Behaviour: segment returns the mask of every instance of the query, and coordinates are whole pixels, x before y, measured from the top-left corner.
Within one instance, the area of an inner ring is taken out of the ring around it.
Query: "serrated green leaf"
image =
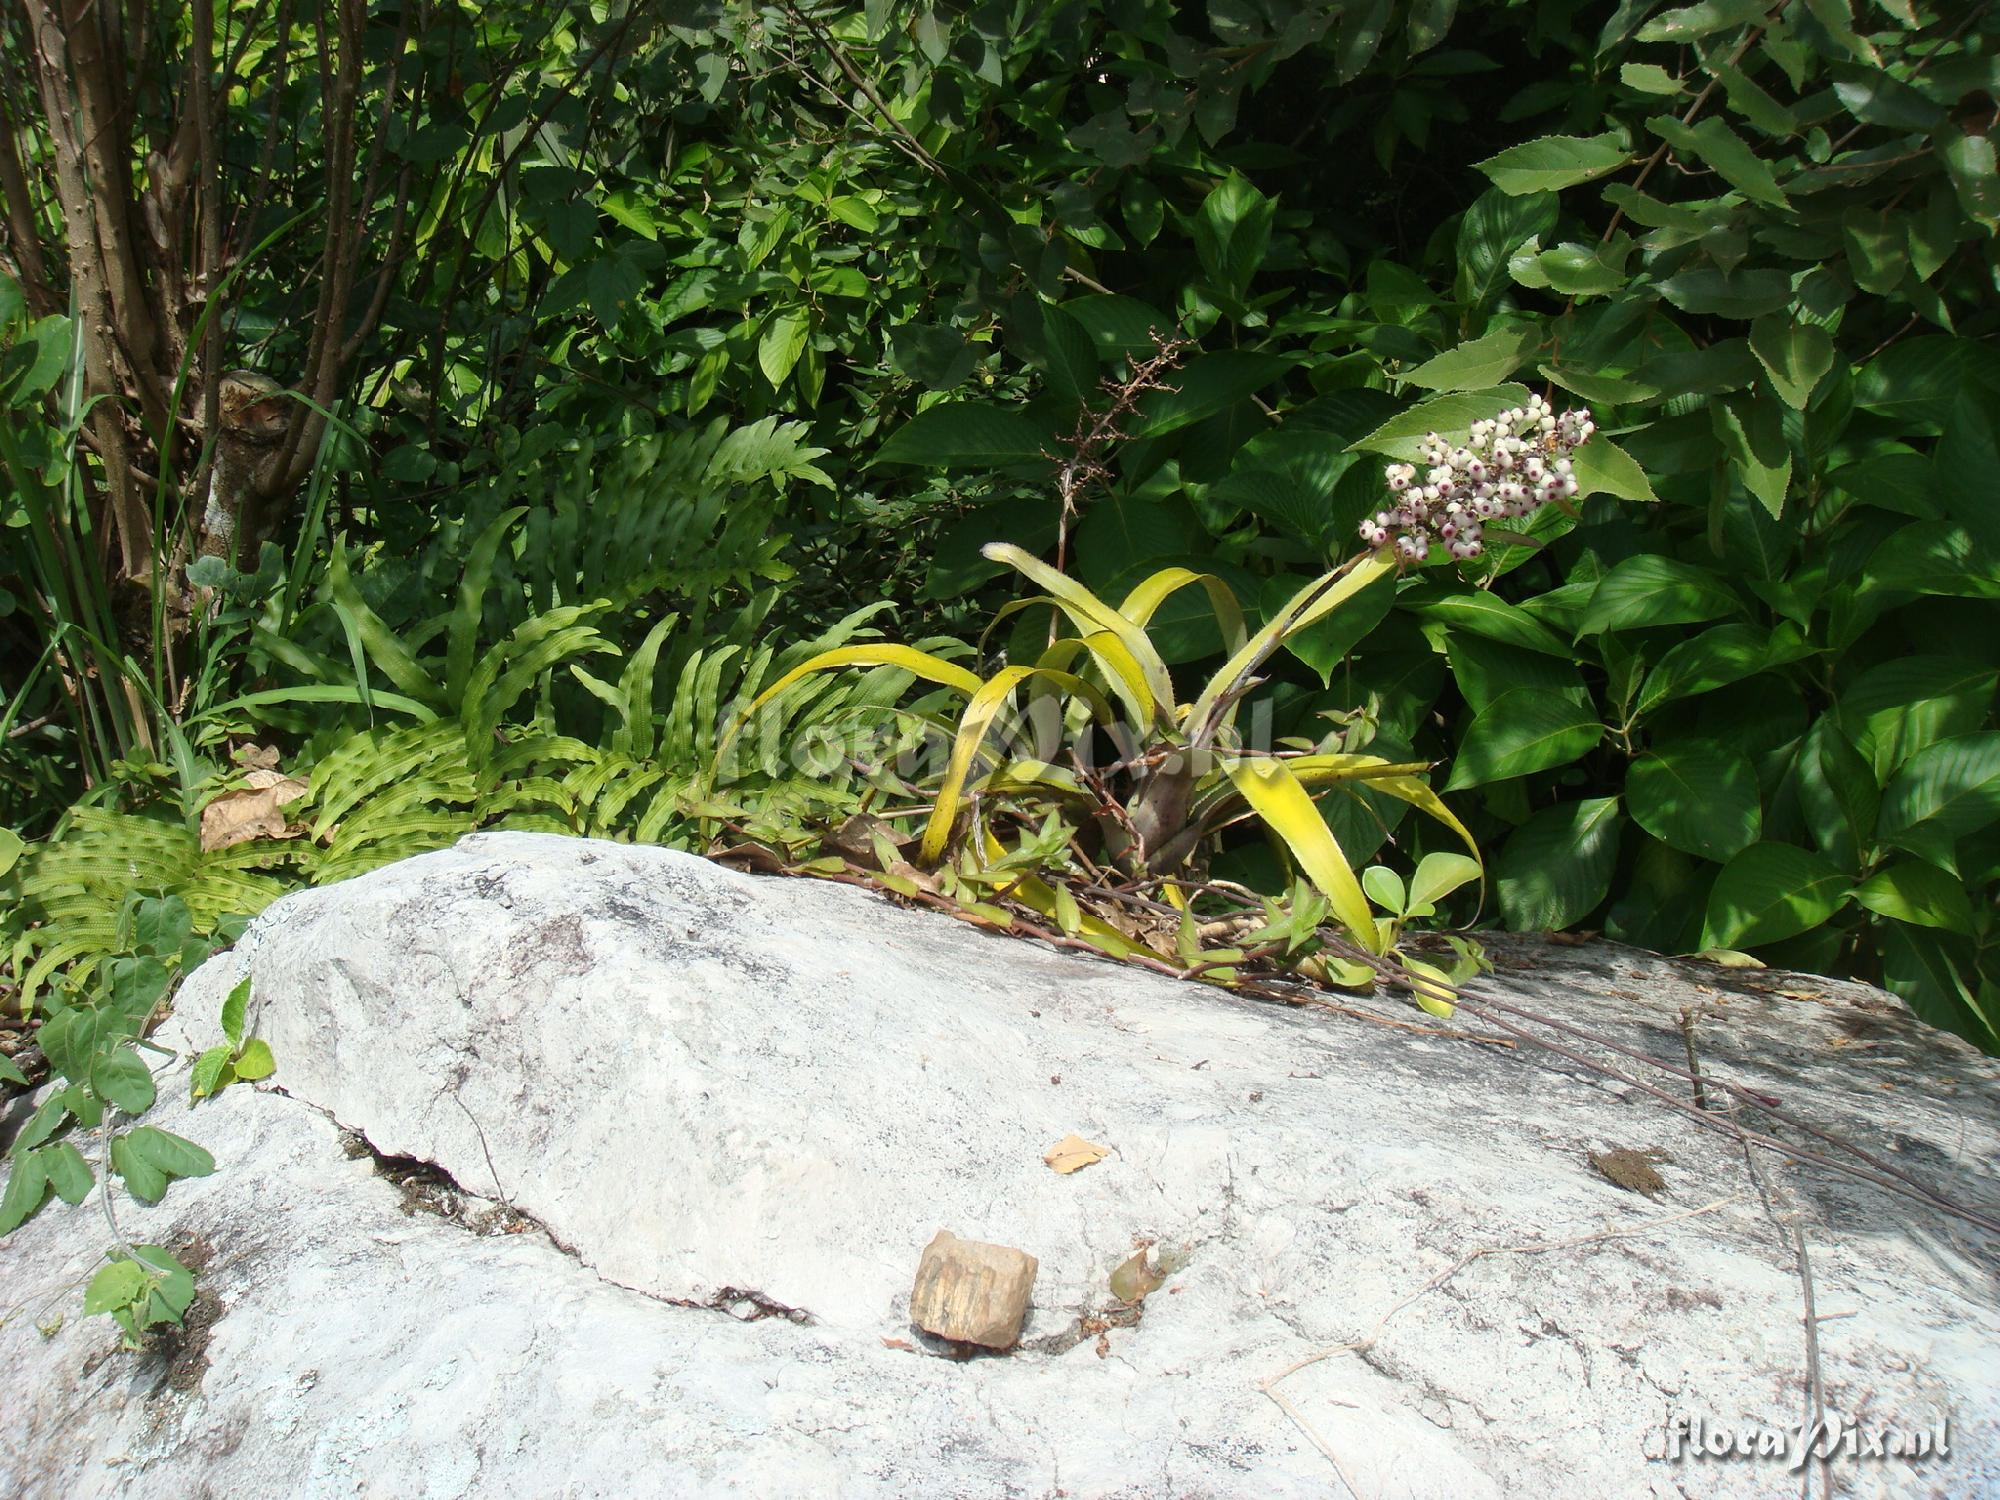
[[[1752,200],[1779,208],[1789,208],[1790,204],[1767,163],[1720,117],[1712,115],[1690,126],[1670,116],[1653,117],[1647,126],[1677,151],[1696,157],[1718,172],[1724,179]]]
[[[1365,436],[1348,445],[1348,451],[1374,452],[1409,462],[1420,457],[1427,433],[1463,434],[1473,422],[1489,418],[1510,407],[1525,403],[1530,392],[1519,384],[1506,384],[1484,391],[1448,394],[1429,398],[1383,422]]]
[[[1573,474],[1578,483],[1577,499],[1604,492],[1623,499],[1641,502],[1654,502],[1658,498],[1641,465],[1623,449],[1602,436],[1595,436],[1572,452]]]
[[[1769,316],[1756,320],[1750,332],[1750,346],[1781,398],[1795,410],[1803,410],[1816,384],[1833,368],[1835,346],[1824,328],[1781,316]]]
[[[1402,376],[1407,383],[1435,391],[1483,391],[1497,386],[1528,360],[1540,342],[1539,335],[1531,328],[1499,329],[1428,359]]]
[[[1632,159],[1629,150],[1613,133],[1592,137],[1546,136],[1512,147],[1474,164],[1504,192],[1517,195],[1557,190],[1589,181],[1621,168]]]
[[[1642,42],[1689,43],[1711,35],[1716,32],[1761,21],[1767,8],[1760,0],[1697,0],[1693,4],[1664,11],[1641,26],[1636,33],[1636,39]]]

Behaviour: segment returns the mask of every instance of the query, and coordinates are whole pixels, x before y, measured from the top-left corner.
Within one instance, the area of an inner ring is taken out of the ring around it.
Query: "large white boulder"
[[[131,1232],[205,1260],[193,1331],[146,1357],[120,1354],[109,1322],[79,1316],[80,1287],[106,1242],[99,1205],[52,1206],[0,1245],[8,1317],[0,1329],[0,1495],[1210,1496],[1759,1495],[1798,1491],[1798,1475],[1773,1461],[1669,1458],[1671,1424],[1794,1429],[1807,1412],[1809,1357],[1794,1225],[1807,1246],[1826,1404],[1862,1428],[1949,1428],[1945,1458],[1835,1458],[1841,1494],[1961,1496],[2000,1491],[2000,1312],[1992,1239],[1874,1188],[1767,1156],[1553,1056],[1270,1004],[1001,938],[829,883],[748,877],[674,852],[502,833],[275,904],[238,947],[192,979],[163,1038],[185,1052],[212,1040],[222,995],[249,972],[254,1026],[279,1059],[273,1084],[186,1110],[185,1057],[165,1074],[155,1122],[207,1144],[220,1170],[124,1217]],[[1964,1200],[1991,1202],[2000,1110],[1994,1067],[1862,985],[1732,977],[1616,949],[1504,944],[1502,981],[1525,1004],[1679,1062],[1682,1009],[1696,1006],[1704,1070],[1752,1085]],[[1028,1251],[1041,1267],[1021,1348],[957,1360],[908,1324],[916,1258],[939,1228]],[[532,1222],[500,1236],[409,1209],[371,1155],[343,1150],[343,1126],[385,1158],[417,1158]],[[1133,1316],[1108,1290],[1112,1269],[1150,1242],[1179,1267]],[[1615,1148],[1660,1152],[1658,1197],[1614,1186],[1588,1158]],[[1059,1176],[1042,1154],[1072,1132],[1109,1149],[1097,1164]]]

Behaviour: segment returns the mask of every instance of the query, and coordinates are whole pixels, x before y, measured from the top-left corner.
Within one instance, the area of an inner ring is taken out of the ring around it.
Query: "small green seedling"
[[[179,1325],[195,1293],[193,1273],[160,1245],[142,1244],[131,1247],[130,1255],[114,1252],[109,1262],[95,1273],[85,1293],[84,1310],[87,1315],[110,1315],[123,1331],[122,1346],[128,1350],[143,1349],[145,1330],[160,1324]]]
[[[274,1072],[275,1062],[269,1045],[261,1039],[243,1037],[244,1024],[252,980],[247,975],[232,991],[222,1006],[221,1023],[227,1041],[203,1052],[194,1065],[191,1078],[191,1103],[213,1096],[233,1082],[260,1080]]]
[[[1381,951],[1394,951],[1408,922],[1435,916],[1438,902],[1482,874],[1477,863],[1461,854],[1438,851],[1423,856],[1406,887],[1401,876],[1385,865],[1369,866],[1362,874],[1361,884],[1368,897],[1388,914],[1376,918]],[[1490,967],[1477,943],[1453,935],[1446,939],[1457,956],[1447,970],[1420,960],[1405,958],[1405,966],[1421,980],[1412,990],[1418,1005],[1435,1016],[1448,1019],[1455,1009],[1456,985]]]

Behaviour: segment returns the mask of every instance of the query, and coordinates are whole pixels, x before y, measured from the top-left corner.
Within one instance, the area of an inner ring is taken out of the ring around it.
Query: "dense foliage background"
[[[766,759],[723,779],[711,767],[719,719],[813,649],[880,636],[970,643],[1014,587],[979,548],[1002,539],[1061,560],[1100,593],[1178,563],[1226,578],[1255,616],[1358,547],[1356,524],[1382,503],[1381,453],[1543,392],[1598,419],[1583,495],[1462,569],[1441,560],[1375,586],[1286,648],[1270,733],[1424,761],[1488,854],[1486,918],[1517,928],[1586,927],[1663,951],[1746,950],[1768,962],[1881,980],[1933,1021],[2000,1048],[2000,610],[2000,181],[1994,161],[2000,58],[1987,4],[1928,0],[1732,0],[1584,5],[1563,0],[1092,0],[964,6],[205,0],[193,7],[26,2],[0,22],[5,279],[0,279],[0,820],[23,837],[2,916],[17,1004],[131,945],[115,918],[127,890],[177,893],[210,940],[294,880],[332,880],[495,821],[702,846],[747,835],[799,848],[873,794],[879,766]],[[1390,797],[1326,801],[1347,856],[1406,865],[1450,840]],[[910,677],[887,668],[800,685],[778,707],[795,724],[888,715]],[[1071,440],[1165,339],[1175,362],[1080,469]],[[213,832],[261,773],[311,790],[240,843]],[[1203,664],[1221,647],[1196,589],[1160,616],[1169,659]],[[1283,889],[1279,853],[1250,837],[1216,865],[1259,889]]]

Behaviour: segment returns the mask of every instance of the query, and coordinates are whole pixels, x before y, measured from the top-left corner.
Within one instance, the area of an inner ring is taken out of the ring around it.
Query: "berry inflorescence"
[[[1578,493],[1570,454],[1596,430],[1588,412],[1572,410],[1558,416],[1539,394],[1526,404],[1473,424],[1464,446],[1453,446],[1433,431],[1424,438],[1421,466],[1404,463],[1388,464],[1384,476],[1395,503],[1360,524],[1360,536],[1373,548],[1393,543],[1402,559],[1421,563],[1437,543],[1459,561],[1476,557],[1483,551],[1485,523],[1499,518],[1525,519],[1543,505]]]

